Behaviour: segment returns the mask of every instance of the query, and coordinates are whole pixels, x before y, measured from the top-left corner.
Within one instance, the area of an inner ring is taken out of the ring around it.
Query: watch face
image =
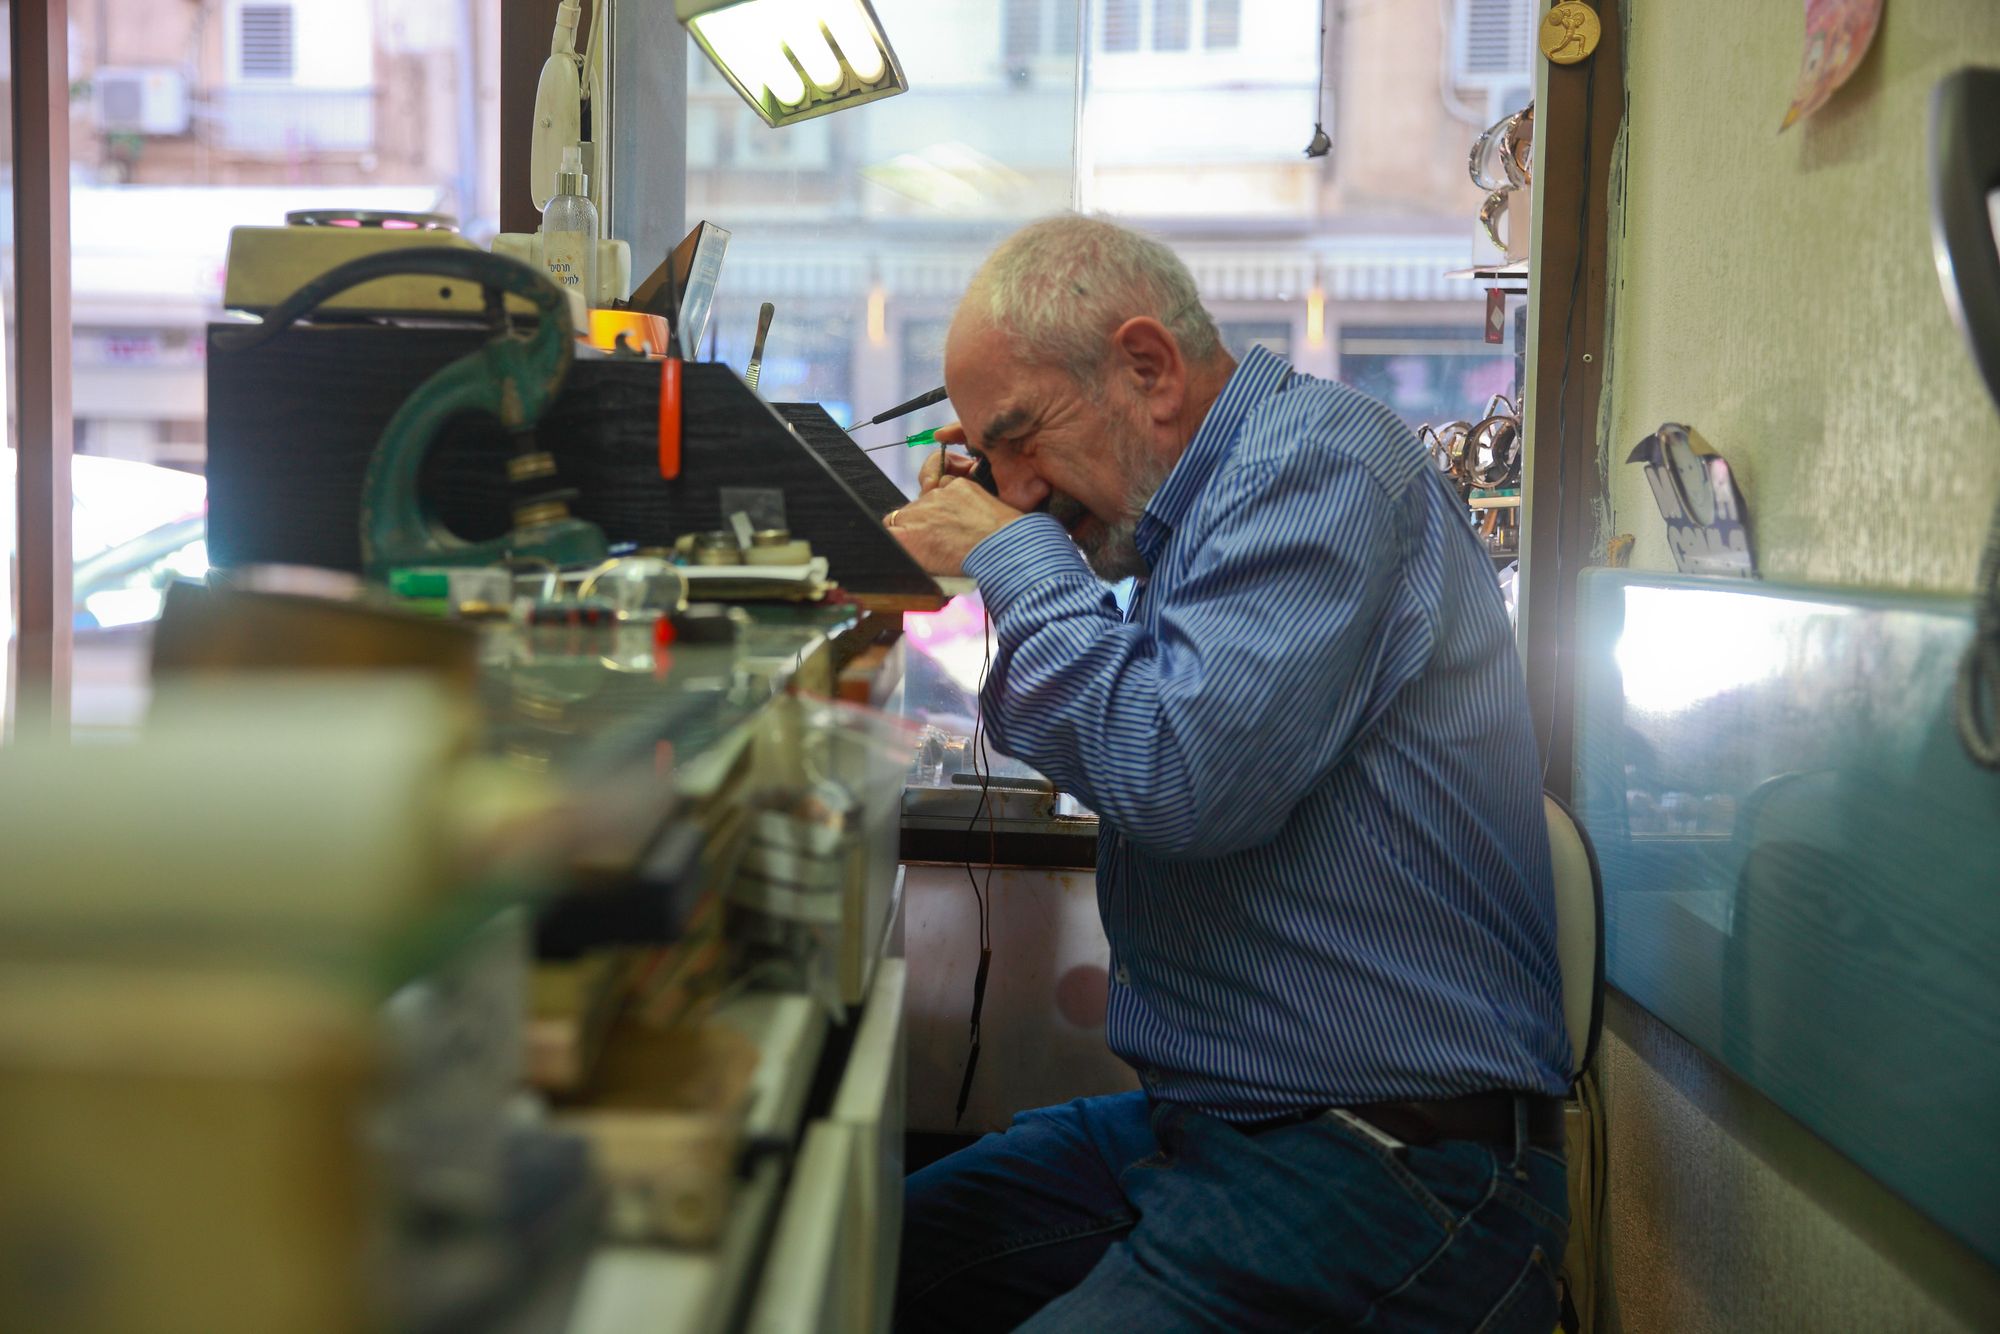
[[[1696,454],[1684,433],[1674,432],[1666,435],[1667,461],[1673,472],[1679,491],[1692,519],[1703,526],[1712,524],[1715,517],[1713,485],[1704,460]]]

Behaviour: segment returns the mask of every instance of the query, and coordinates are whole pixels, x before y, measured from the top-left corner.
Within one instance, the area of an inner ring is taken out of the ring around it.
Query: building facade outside
[[[1482,195],[1466,180],[1466,150],[1482,128],[1529,98],[1533,7],[1520,0],[1394,0],[1358,7],[1327,0],[878,0],[876,7],[908,71],[913,92],[850,114],[769,130],[695,51],[689,64],[689,213],[735,231],[713,331],[719,356],[741,365],[762,300],[778,305],[761,381],[769,397],[822,400],[843,420],[860,420],[939,383],[943,336],[953,304],[982,256],[1020,222],[1069,207],[1104,213],[1163,237],[1188,261],[1232,348],[1264,343],[1312,373],[1346,378],[1381,396],[1412,422],[1473,414],[1513,380],[1513,348],[1484,343],[1485,289],[1445,274],[1497,257],[1474,220]],[[949,418],[944,406],[859,437],[874,444]],[[1321,123],[1333,145],[1324,158],[1303,153]],[[907,483],[916,460],[888,464]]]
[[[1507,349],[1482,344],[1483,289],[1445,274],[1491,254],[1472,220],[1480,198],[1464,177],[1465,148],[1480,128],[1527,96],[1530,5],[1521,0],[1391,0],[1365,7],[1310,0],[879,0],[877,7],[913,81],[910,95],[773,131],[689,48],[688,211],[735,232],[711,331],[718,356],[742,364],[760,301],[779,307],[762,378],[770,397],[815,398],[849,421],[935,385],[949,310],[979,259],[1008,230],[1034,217],[1079,205],[1161,234],[1187,258],[1234,348],[1265,343],[1309,370],[1362,383],[1412,419],[1472,413],[1511,378]],[[307,206],[370,206],[451,212],[476,239],[491,235],[497,210],[497,0],[99,0],[73,7],[76,412],[79,450],[198,468],[203,458],[202,326],[218,314],[228,228]],[[1305,157],[1315,123],[1327,127],[1331,152]]]
[[[77,451],[199,470],[205,457],[204,328],[219,315],[229,228],[248,223],[278,225],[291,209],[361,207],[448,213],[475,236],[492,234],[497,213],[499,0],[95,0],[71,5],[74,406]]]
[[[761,301],[777,306],[761,378],[768,398],[820,400],[843,422],[857,421],[940,383],[943,339],[954,304],[990,247],[1026,220],[1071,208],[1106,213],[1163,237],[1187,259],[1232,349],[1264,343],[1313,373],[1343,377],[1381,396],[1412,422],[1472,415],[1513,377],[1512,349],[1483,343],[1484,290],[1447,272],[1493,256],[1473,221],[1481,196],[1465,179],[1466,148],[1480,129],[1528,97],[1533,6],[1522,0],[1010,0],[873,0],[913,85],[909,94],[778,130],[767,128],[690,45],[687,114],[688,220],[708,219],[733,231],[706,350],[743,367]],[[71,138],[75,444],[79,453],[199,472],[205,463],[205,326],[219,317],[230,228],[280,224],[291,209],[344,207],[451,213],[482,243],[498,226],[500,0],[72,0]],[[858,436],[875,445],[950,418],[944,405]],[[894,448],[876,456],[908,486],[920,460]],[[1317,124],[1330,136],[1325,156],[1304,154]],[[12,314],[11,235],[4,236],[7,310]]]

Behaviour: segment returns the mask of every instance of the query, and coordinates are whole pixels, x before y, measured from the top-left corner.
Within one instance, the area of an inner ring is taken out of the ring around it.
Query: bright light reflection
[[[873,27],[857,0],[836,0],[824,8],[823,20],[848,64],[862,81],[871,83],[880,78],[886,66],[875,38]]]
[[[867,334],[871,344],[878,347],[886,345],[888,337],[886,319],[886,290],[878,280],[870,289],[867,299],[866,316]]]
[[[830,93],[838,88],[842,78],[838,60],[821,31],[819,23],[811,5],[795,5],[785,19],[782,36],[815,86]]]
[[[100,628],[109,628],[142,623],[158,619],[165,597],[160,589],[149,587],[105,590],[88,595],[84,600],[85,607]]]
[[[953,598],[941,611],[930,613],[905,613],[905,630],[919,652],[933,659],[957,687],[968,695],[976,695],[982,683],[982,670],[987,650],[983,607],[975,595]]]
[[[1704,590],[1628,587],[1625,591],[1625,628],[1614,651],[1628,707],[1651,713],[1679,713],[1723,694],[1772,679],[1787,670],[1799,627],[1809,618],[1847,614],[1849,607]]]
[[[773,7],[766,4],[745,4],[699,16],[693,21],[719,62],[755,93],[767,90],[781,105],[794,106],[806,99],[806,86],[797,71],[785,57],[773,22]]]

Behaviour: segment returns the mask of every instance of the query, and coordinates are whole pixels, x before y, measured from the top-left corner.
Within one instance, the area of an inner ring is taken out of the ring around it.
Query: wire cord
[[[1991,770],[2000,770],[2000,509],[1996,509],[1978,572],[1974,634],[1958,672],[1956,700],[1957,727],[1963,744],[1974,763]]]
[[[954,1127],[961,1123],[968,1104],[982,1046],[982,1013],[992,956],[991,925],[991,880],[997,856],[997,825],[991,801],[991,758],[986,739],[983,709],[976,701],[975,726],[968,754],[979,782],[980,795],[965,831],[965,870],[977,904],[978,926],[978,962],[974,981],[969,1023],[969,1048],[955,1109]],[[982,814],[986,816],[988,836],[984,886],[974,868],[973,837]],[[982,662],[979,678],[982,689],[992,666],[992,627],[982,604]]]

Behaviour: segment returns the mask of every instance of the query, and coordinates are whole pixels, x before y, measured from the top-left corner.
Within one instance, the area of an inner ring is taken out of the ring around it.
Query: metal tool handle
[[[479,284],[488,294],[488,316],[504,319],[504,295],[517,296],[532,303],[545,326],[551,326],[566,350],[574,335],[565,294],[544,273],[514,259],[461,247],[439,246],[385,252],[348,261],[310,281],[269,312],[258,326],[219,332],[216,340],[229,351],[247,351],[273,339],[344,291],[378,279],[419,275],[453,279]]]
[[[754,392],[758,387],[766,339],[774,317],[775,309],[773,302],[766,302],[761,305],[753,347],[745,378],[748,385]]]
[[[865,425],[877,425],[895,419],[942,401],[948,397],[948,391],[944,385],[934,389],[896,406],[870,419]]]

